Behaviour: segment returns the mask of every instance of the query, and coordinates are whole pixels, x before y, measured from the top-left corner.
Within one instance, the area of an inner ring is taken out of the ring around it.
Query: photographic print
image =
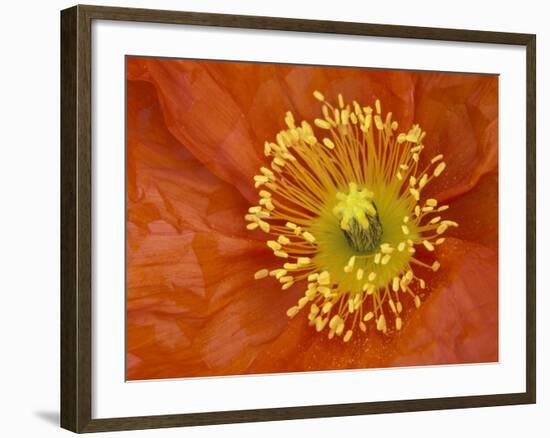
[[[498,362],[498,75],[461,73],[127,56],[126,65],[126,379],[140,380]]]

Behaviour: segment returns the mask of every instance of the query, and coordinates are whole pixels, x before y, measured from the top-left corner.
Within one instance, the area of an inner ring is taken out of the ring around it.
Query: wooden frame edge
[[[536,128],[536,35],[527,34],[342,22],[187,12],[78,5],[61,12],[61,426],[76,433],[265,421],[360,415],[383,413],[526,404],[536,403]],[[526,92],[527,106],[527,305],[526,338],[527,351],[526,392],[521,393],[315,406],[118,418],[92,419],[91,342],[91,195],[91,24],[94,19],[134,21],[326,33],[519,45],[526,47],[527,88]]]

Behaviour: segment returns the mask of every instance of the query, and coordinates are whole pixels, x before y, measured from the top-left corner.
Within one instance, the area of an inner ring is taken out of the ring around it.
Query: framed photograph
[[[61,426],[75,433],[535,403],[535,35],[511,33],[86,6],[76,6],[61,12],[62,207]]]

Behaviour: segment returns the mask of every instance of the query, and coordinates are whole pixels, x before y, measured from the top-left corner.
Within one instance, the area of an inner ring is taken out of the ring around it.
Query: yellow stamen
[[[261,269],[254,274],[254,278],[257,279],[261,279],[267,277],[269,273],[268,269]]]
[[[253,178],[253,186],[258,189],[258,204],[250,207],[245,215],[246,228],[251,231],[259,229],[267,234],[266,243],[276,258],[284,259],[276,270],[259,269],[253,276],[258,280],[270,277],[279,282],[284,290],[300,284],[304,293],[296,305],[287,310],[287,316],[293,317],[306,307],[309,324],[320,332],[328,325],[328,337],[350,342],[357,324],[360,334],[367,332],[367,325],[373,321],[378,330],[389,335],[402,329],[403,305],[399,297],[405,293],[413,297],[415,308],[421,305],[420,290],[428,291],[426,281],[413,274],[413,265],[437,272],[441,265],[436,259],[428,262],[418,258],[434,256],[436,246],[445,243],[444,232],[459,224],[436,215],[448,209],[447,205],[439,206],[436,198],[424,198],[423,194],[432,179],[441,176],[447,166],[441,154],[429,159],[428,166],[420,171],[420,158],[425,148],[426,134],[418,124],[398,133],[399,123],[392,119],[392,112],[383,114],[380,100],[375,100],[373,107],[360,105],[355,101],[347,105],[342,95],[338,93],[336,105],[331,104],[320,91],[315,90],[313,97],[321,103],[320,116],[311,122],[297,121],[290,111],[283,114],[284,128],[270,141],[263,143],[263,151],[268,161]],[[419,246],[429,251],[414,256]],[[388,321],[386,314],[394,315]]]

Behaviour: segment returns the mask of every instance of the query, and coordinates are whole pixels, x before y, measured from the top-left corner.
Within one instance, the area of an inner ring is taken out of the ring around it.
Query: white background
[[[0,93],[1,128],[0,191],[1,196],[0,243],[2,298],[0,371],[3,379],[0,391],[0,429],[5,436],[53,436],[70,434],[57,428],[58,406],[59,262],[59,9],[73,4],[65,1],[33,2],[4,4],[1,30]],[[538,147],[539,176],[538,223],[542,224],[549,219],[543,187],[548,185],[543,169],[550,156],[541,146],[548,136],[542,123],[548,94],[543,78],[550,75],[544,53],[550,30],[545,30],[548,13],[542,9],[543,2],[523,1],[520,9],[515,2],[491,1],[461,1],[452,7],[434,2],[391,1],[391,6],[368,4],[364,1],[314,2],[279,1],[275,2],[241,1],[112,1],[107,4],[113,5],[310,18],[525,32],[538,33]],[[543,372],[538,372],[539,405],[372,416],[194,428],[183,430],[148,431],[110,434],[106,436],[181,436],[183,432],[190,437],[237,436],[298,436],[313,434],[326,437],[349,433],[435,437],[444,432],[447,437],[482,436],[512,436],[532,433],[540,437],[548,427],[543,416],[550,406],[546,394],[549,389]],[[550,286],[544,277],[540,275],[538,301],[538,323],[539,371],[548,360],[548,353],[541,348],[549,327],[541,318],[547,303],[542,293]],[[549,238],[546,228],[538,227],[539,271],[542,272],[542,249]]]

